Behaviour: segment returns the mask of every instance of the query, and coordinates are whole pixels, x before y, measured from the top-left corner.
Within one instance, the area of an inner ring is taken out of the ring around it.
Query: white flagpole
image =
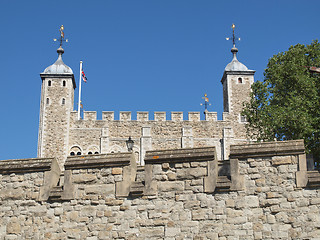
[[[80,61],[80,70],[79,85],[79,92],[78,107],[78,120],[80,120],[80,115],[81,99],[81,84],[82,80],[81,82],[82,78],[82,61]]]

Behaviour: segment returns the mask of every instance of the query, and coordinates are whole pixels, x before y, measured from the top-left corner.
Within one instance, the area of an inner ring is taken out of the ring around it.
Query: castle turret
[[[240,115],[243,108],[243,103],[249,101],[250,97],[251,86],[254,81],[254,76],[255,70],[249,70],[245,65],[238,61],[237,56],[238,49],[235,46],[235,40],[237,40],[234,35],[234,31],[235,25],[232,25],[233,31],[233,47],[231,50],[233,57],[232,61],[226,66],[221,82],[223,86],[223,98],[224,112],[228,112],[230,116],[237,117],[240,122],[242,117]]]
[[[43,73],[40,74],[42,81],[39,130],[38,145],[38,157],[56,157],[62,166],[67,156],[67,152],[69,136],[70,114],[73,108],[74,94],[74,90],[76,86],[72,69],[63,63],[62,56],[64,51],[60,43],[60,46],[57,51],[58,55],[57,61],[52,65],[46,68]]]

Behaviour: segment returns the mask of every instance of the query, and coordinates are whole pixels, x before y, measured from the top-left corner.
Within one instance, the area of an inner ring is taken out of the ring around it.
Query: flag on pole
[[[84,82],[87,83],[87,77],[86,77],[84,72],[82,69],[81,75]]]

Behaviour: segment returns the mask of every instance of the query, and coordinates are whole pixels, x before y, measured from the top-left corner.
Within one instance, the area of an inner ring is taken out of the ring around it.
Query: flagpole
[[[78,104],[78,120],[80,120],[80,114],[81,98],[81,86],[82,70],[82,61],[80,61],[80,69],[79,84],[79,93],[78,97],[79,95]]]

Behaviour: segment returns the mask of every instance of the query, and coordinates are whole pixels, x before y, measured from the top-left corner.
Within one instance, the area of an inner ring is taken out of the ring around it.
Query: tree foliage
[[[320,73],[310,71],[309,67],[320,67],[320,42],[314,41],[309,45],[298,44],[290,47],[288,51],[279,53],[270,58],[264,73],[264,80],[255,82],[252,86],[252,93],[250,102],[245,104],[243,115],[246,116],[248,123],[247,128],[247,132],[250,138],[261,140],[285,140],[304,139],[306,147],[307,153],[312,153],[319,164],[320,153]]]

